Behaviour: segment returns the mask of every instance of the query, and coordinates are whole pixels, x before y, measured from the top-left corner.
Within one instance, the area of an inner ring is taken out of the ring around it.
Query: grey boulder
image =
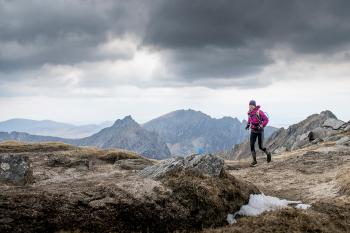
[[[344,137],[343,137],[340,139],[336,141],[337,146],[338,145],[341,145],[346,144],[350,142],[350,137],[346,136]]]
[[[32,170],[31,170],[29,158],[26,156],[20,155],[16,155],[6,154],[4,155],[0,155],[0,181],[10,184],[19,185],[23,185],[29,183],[31,183],[33,180]]]
[[[345,122],[334,118],[330,118],[328,119],[323,123],[323,127],[328,127],[333,129],[336,130],[340,129],[345,123]]]
[[[178,157],[172,158],[161,162],[155,165],[147,167],[137,173],[143,177],[147,177],[155,180],[160,179],[168,175],[185,170],[191,169],[199,171],[201,173],[214,177],[219,177],[223,169],[224,165],[224,160],[217,156],[209,154],[203,155],[198,155],[196,154],[185,157],[186,158]]]
[[[318,127],[314,129],[309,132],[308,137],[310,141],[312,141],[316,139],[322,139],[322,140],[329,136],[333,134],[333,130],[328,128]]]

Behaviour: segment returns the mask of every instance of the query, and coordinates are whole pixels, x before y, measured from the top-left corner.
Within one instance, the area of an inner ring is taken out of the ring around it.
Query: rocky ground
[[[0,143],[0,232],[196,232],[200,231],[204,233],[223,232],[350,232],[350,134],[347,130],[329,140],[291,151],[274,154],[272,163],[267,164],[263,157],[259,157],[257,167],[249,167],[250,160],[231,161],[210,155],[196,155],[160,161],[151,160],[126,150],[101,150],[93,148],[80,148],[58,143],[25,144],[12,142]],[[236,212],[249,201],[249,195],[262,192],[267,195],[311,204],[311,208],[304,210],[289,208],[264,213],[256,217],[248,217],[238,216],[237,223],[229,226],[226,220],[227,214]]]
[[[158,163],[127,151],[115,150],[100,150],[92,148],[80,148],[58,143],[27,144],[11,142],[0,144],[0,232],[159,232],[194,231],[206,228],[223,226],[227,224],[226,218],[228,213],[237,211],[240,207],[248,202],[250,194],[259,192],[255,186],[247,182],[240,181],[223,170],[224,161],[218,157],[206,156],[191,156],[184,159],[174,159]]]
[[[350,147],[348,143],[324,142],[319,144],[296,150],[275,155],[272,163],[266,163],[265,158],[259,158],[258,162],[258,166],[253,168],[249,167],[249,159],[244,161],[225,161],[226,170],[236,178],[254,183],[264,194],[292,200],[299,200],[305,203],[311,204],[311,208],[306,210],[286,209],[265,213],[257,217],[243,217],[239,219],[237,224],[221,228],[204,230],[205,233],[212,232],[350,232]],[[343,137],[350,136],[347,132]]]
[[[264,143],[269,149],[271,152],[279,154],[286,151],[290,151],[310,146],[311,145],[326,141],[335,141],[341,137],[338,133],[349,131],[350,129],[350,121],[346,122],[338,119],[331,111],[327,110],[317,114],[313,114],[301,121],[288,127],[287,129],[281,128],[275,131],[269,138],[265,131],[264,135],[266,139]],[[226,159],[235,160],[250,158],[251,155],[250,150],[249,138],[240,144],[236,144],[232,150],[220,153],[219,154]],[[257,156],[261,156],[263,155],[262,151],[257,150]]]

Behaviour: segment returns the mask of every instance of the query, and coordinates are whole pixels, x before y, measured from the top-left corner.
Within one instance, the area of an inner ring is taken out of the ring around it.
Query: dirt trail
[[[247,180],[257,185],[259,189],[267,195],[275,196],[292,200],[300,200],[304,202],[311,203],[324,199],[334,198],[340,196],[339,191],[341,186],[337,179],[337,175],[341,174],[344,170],[350,169],[350,147],[346,146],[336,145],[332,142],[323,144],[277,155],[273,157],[273,162],[269,164],[266,163],[265,158],[258,158],[258,167],[249,167],[249,160],[240,162],[226,161],[227,167],[232,175],[242,179]]]

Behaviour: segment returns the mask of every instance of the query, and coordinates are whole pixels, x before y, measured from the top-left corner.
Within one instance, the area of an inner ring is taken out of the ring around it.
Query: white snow
[[[307,209],[311,207],[311,205],[307,204],[298,204],[298,206],[297,204],[295,208],[302,209]]]
[[[278,197],[267,196],[263,194],[251,194],[250,197],[249,201],[247,205],[243,205],[239,211],[233,214],[228,214],[227,216],[227,220],[229,224],[233,224],[237,222],[236,221],[235,219],[236,215],[247,216],[257,216],[266,211],[270,211],[289,207],[290,204],[299,204],[294,207],[300,209],[306,209],[310,207],[312,205],[304,204],[303,204],[299,201],[292,201],[276,198]]]
[[[230,225],[234,224],[238,221],[233,217],[236,217],[232,214],[228,214],[227,216],[227,220]]]

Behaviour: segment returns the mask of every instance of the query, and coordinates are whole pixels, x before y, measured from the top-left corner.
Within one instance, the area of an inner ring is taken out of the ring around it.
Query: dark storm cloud
[[[269,57],[265,55],[261,48],[246,47],[230,48],[223,48],[215,46],[208,46],[202,49],[178,49],[167,57],[170,67],[180,73],[179,81],[183,81],[193,79],[209,79],[214,77],[221,78],[226,78],[234,76],[238,76],[239,77],[244,74],[255,73],[259,72],[263,66],[271,63],[272,61]]]
[[[322,0],[305,1],[301,0],[286,1],[272,0],[218,0],[214,1],[208,0],[177,0],[173,1],[163,1],[152,10],[144,42],[166,48],[191,47],[202,48],[208,45],[216,45],[222,47],[241,47],[253,42],[264,42],[272,45],[277,42],[288,43],[296,47],[305,48],[309,46],[311,51],[321,51],[325,48],[331,47],[335,48],[344,43],[348,43],[350,38],[350,2],[346,0],[336,0],[332,1]]]
[[[288,47],[298,54],[317,54],[326,56],[345,48],[349,48],[350,34],[350,1],[342,0],[331,1],[325,0],[309,1],[297,0],[291,1],[269,0],[194,0],[190,1],[184,0],[163,1],[152,9],[143,44],[152,46],[157,49],[172,51],[167,53],[166,58],[170,67],[180,76],[189,80],[196,79],[221,77],[233,78],[259,71],[273,61],[269,55],[270,50],[280,47]]]
[[[150,48],[160,53],[164,60],[165,68],[176,80],[171,80],[172,83],[190,84],[201,80],[215,87],[214,79],[224,79],[231,80],[258,73],[268,65],[276,62],[276,57],[271,57],[271,51],[278,48],[289,48],[298,55],[311,54],[326,56],[349,48],[350,34],[350,0],[294,0],[290,1],[270,0],[103,0],[45,1],[41,0],[25,1],[10,1],[0,0],[0,74],[27,69],[35,70],[46,64],[65,64],[72,65],[86,61],[100,61],[132,58],[133,53],[99,53],[98,48],[110,38],[121,38],[131,35],[141,41],[141,48]],[[254,83],[250,76],[249,83]]]
[[[64,1],[60,0],[56,1],[0,1],[0,71],[9,71],[18,69],[29,68],[42,65],[46,63],[57,64],[73,64],[78,62],[99,60],[112,58],[117,59],[120,55],[110,57],[96,53],[96,47],[107,41],[108,37],[122,37],[128,33],[138,32],[142,31],[145,11],[145,2],[136,0],[126,1],[100,1],[86,0]],[[121,54],[119,58],[125,58],[126,54]]]

